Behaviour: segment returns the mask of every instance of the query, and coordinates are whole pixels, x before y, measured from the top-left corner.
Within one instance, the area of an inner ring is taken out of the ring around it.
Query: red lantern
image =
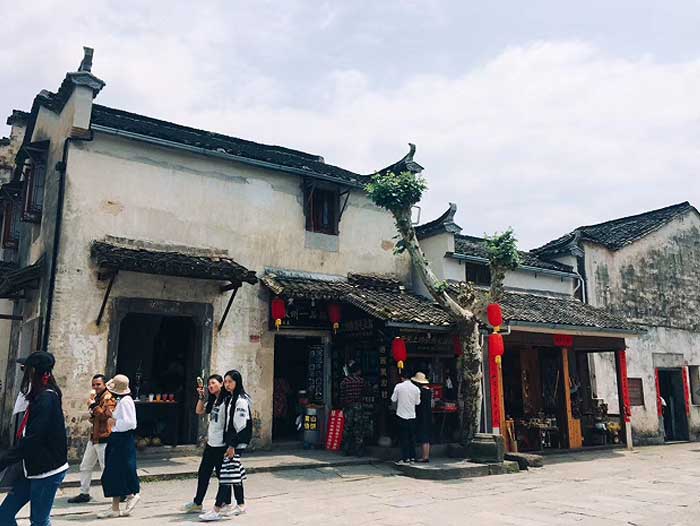
[[[453,342],[454,354],[456,358],[462,357],[463,353],[463,348],[459,336],[455,335],[454,337],[453,335]]]
[[[499,328],[503,323],[503,318],[501,306],[497,304],[493,303],[487,306],[487,315],[488,321],[491,326],[495,328]]]
[[[392,355],[394,359],[397,363],[399,370],[402,370],[405,362],[407,358],[407,351],[405,341],[399,337],[395,337],[392,343]]]
[[[334,303],[328,303],[328,316],[333,328],[335,334],[339,327],[341,319],[341,308],[340,304]]]
[[[275,321],[276,330],[280,330],[279,329],[282,323],[282,319],[286,317],[286,305],[283,299],[279,298],[274,298],[271,303],[271,309],[272,317]]]
[[[502,335],[495,333],[489,335],[489,351],[490,355],[494,357],[496,363],[500,363],[501,357],[504,353],[504,344]]]

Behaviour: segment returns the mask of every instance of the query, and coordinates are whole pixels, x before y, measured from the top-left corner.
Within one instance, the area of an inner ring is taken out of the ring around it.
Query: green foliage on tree
[[[366,185],[365,189],[372,201],[379,206],[386,209],[395,214],[401,214],[410,209],[421,200],[423,192],[427,189],[427,184],[424,178],[418,174],[405,171],[398,174],[391,172],[384,174],[375,174],[372,178],[371,182]]]
[[[492,236],[486,236],[486,246],[488,253],[489,263],[492,268],[497,268],[507,270],[512,270],[518,267],[521,260],[519,252],[517,248],[517,241],[512,228],[508,228],[504,233],[497,233]]]

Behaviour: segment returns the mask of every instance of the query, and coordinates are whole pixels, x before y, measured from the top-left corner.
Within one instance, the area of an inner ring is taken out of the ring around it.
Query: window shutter
[[[3,220],[3,247],[9,249],[15,249],[18,247],[19,237],[19,214],[20,216],[19,202],[12,200],[5,201]]]

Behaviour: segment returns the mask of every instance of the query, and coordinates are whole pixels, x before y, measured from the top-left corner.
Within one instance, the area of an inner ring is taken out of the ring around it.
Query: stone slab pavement
[[[257,473],[250,476],[246,484],[248,514],[223,521],[228,524],[255,525],[403,525],[480,525],[558,526],[577,525],[596,526],[600,525],[667,526],[700,524],[700,442],[624,450],[573,454],[547,458],[544,468],[514,474],[462,480],[438,481],[418,480],[402,476],[390,465],[384,464],[330,467]],[[194,480],[173,480],[143,484],[143,500],[132,517],[98,521],[102,525],[196,525],[196,517],[178,513],[178,507],[192,498]],[[59,495],[54,511],[53,526],[97,525],[96,513],[108,505],[104,499],[85,505],[67,505],[65,495]],[[28,526],[26,508],[19,525]],[[208,504],[216,489],[211,486]]]

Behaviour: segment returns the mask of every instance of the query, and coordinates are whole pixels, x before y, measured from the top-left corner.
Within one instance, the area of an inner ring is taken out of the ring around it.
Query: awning
[[[42,259],[33,264],[19,269],[13,264],[4,264],[0,265],[0,298],[16,299],[22,296],[21,292],[27,289],[33,289],[38,288],[41,279]]]
[[[130,240],[111,241],[114,237],[104,241],[93,241],[90,254],[100,270],[108,275],[110,280],[95,324],[100,325],[115,277],[119,271],[126,271],[158,275],[208,280],[227,281],[231,284],[220,288],[221,292],[233,291],[218,326],[220,331],[223,326],[238,289],[243,283],[256,284],[257,280],[255,273],[228,257],[221,255],[211,255],[203,254],[201,249],[178,247],[178,250],[163,250],[151,248],[148,243]]]
[[[91,255],[96,264],[102,269],[130,271],[151,274],[200,279],[227,281],[239,285],[245,283],[256,284],[257,280],[254,271],[249,270],[232,259],[224,256],[208,256],[192,253],[187,250],[179,251],[165,251],[142,248],[136,248],[125,245],[104,241],[93,241],[91,248]]]
[[[553,297],[528,293],[506,291],[499,302],[502,308],[504,320],[510,325],[512,329],[536,332],[560,332],[595,335],[608,335],[613,336],[636,335],[645,333],[643,328],[603,309],[582,302],[573,298]],[[484,304],[487,300],[487,291],[477,288],[476,295]],[[450,287],[454,287],[459,283],[453,280]]]
[[[449,314],[432,301],[421,296],[405,291],[400,281],[396,278],[382,275],[362,274],[350,274],[346,277],[315,274],[281,270],[267,270],[261,278],[261,282],[275,294],[284,298],[293,298],[316,299],[349,303],[373,317],[385,321],[388,325],[413,327],[427,329],[449,329],[452,324]]]

